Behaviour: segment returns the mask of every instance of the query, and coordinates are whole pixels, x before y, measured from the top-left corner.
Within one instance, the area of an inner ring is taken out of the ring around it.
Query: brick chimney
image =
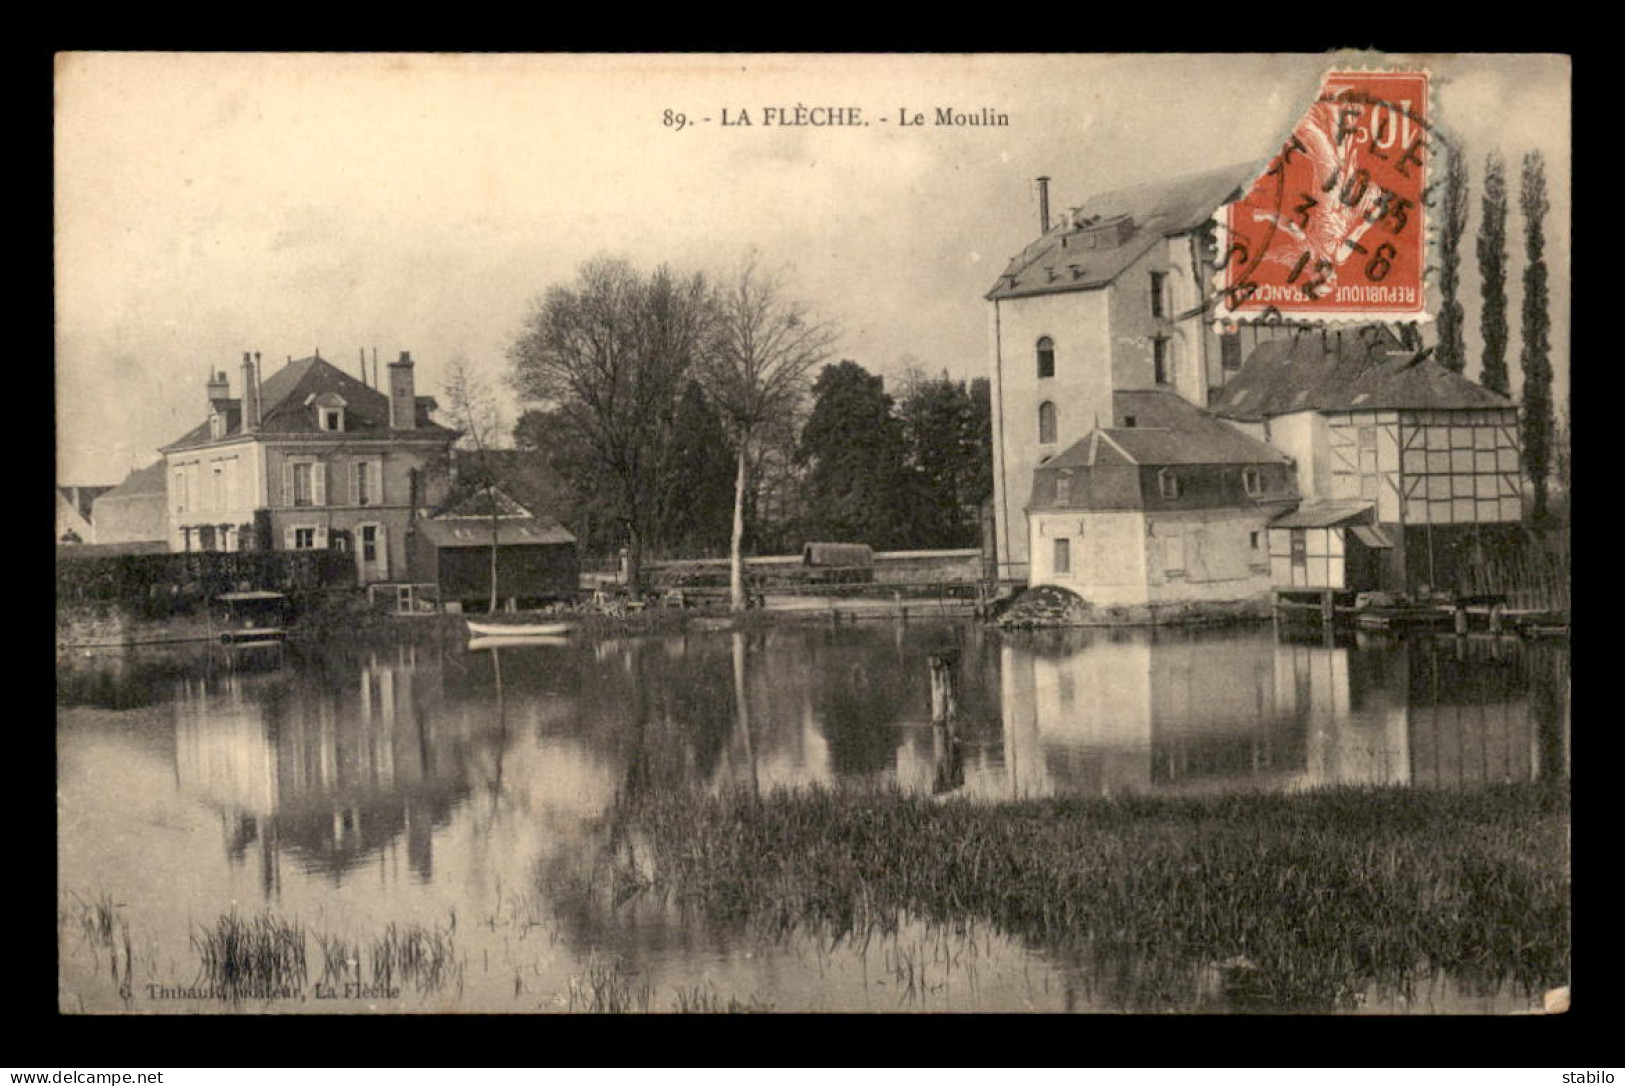
[[[224,371],[212,372],[210,379],[206,385],[208,397],[212,411],[217,412],[221,410],[224,402],[230,398],[229,382]]]
[[[399,360],[389,363],[389,425],[392,430],[411,430],[416,428],[416,410],[413,365],[409,352],[402,351]]]
[[[260,391],[257,368],[258,354],[251,356],[249,352],[244,352],[242,365],[243,373],[243,384],[241,430],[245,433],[257,431],[261,423],[261,412]]]

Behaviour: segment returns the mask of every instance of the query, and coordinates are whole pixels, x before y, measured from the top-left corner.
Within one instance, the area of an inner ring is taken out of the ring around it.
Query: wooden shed
[[[490,604],[493,544],[496,550],[497,590],[499,605],[529,607],[575,599],[579,588],[579,566],[576,538],[553,517],[537,514],[496,487],[486,491],[457,495],[433,516],[412,522],[409,546],[412,581],[436,585],[441,603],[459,603],[466,609],[485,610]]]
[[[575,599],[579,583],[579,567],[575,537],[556,522],[536,517],[500,521],[496,531],[498,601],[524,607]],[[411,543],[413,581],[437,584],[440,601],[462,603],[466,609],[485,610],[491,595],[492,527],[489,518],[445,518],[421,520],[414,524]]]

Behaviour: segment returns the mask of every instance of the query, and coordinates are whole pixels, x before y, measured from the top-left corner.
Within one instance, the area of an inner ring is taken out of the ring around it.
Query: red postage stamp
[[[1242,198],[1219,210],[1221,317],[1229,319],[1413,320],[1423,318],[1426,304],[1423,275],[1427,251],[1424,202],[1431,155],[1427,75],[1423,72],[1332,72],[1324,79],[1321,91],[1267,169]]]

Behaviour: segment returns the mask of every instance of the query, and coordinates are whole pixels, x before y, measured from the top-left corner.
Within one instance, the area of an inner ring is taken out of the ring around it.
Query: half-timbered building
[[[1484,548],[1511,544],[1522,519],[1522,484],[1516,405],[1439,364],[1428,351],[1407,346],[1387,328],[1313,332],[1260,345],[1214,401],[1212,410],[1292,456],[1305,505],[1274,524],[1271,553],[1277,563],[1276,586],[1414,590],[1422,586],[1455,584],[1461,565],[1483,555]],[[1312,544],[1328,559],[1355,556],[1357,547],[1375,552],[1370,569],[1326,564],[1324,585],[1308,572]]]

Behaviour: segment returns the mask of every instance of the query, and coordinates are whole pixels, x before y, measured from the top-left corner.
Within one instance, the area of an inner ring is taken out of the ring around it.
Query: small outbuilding
[[[500,606],[524,608],[575,600],[579,585],[579,563],[576,537],[554,518],[531,511],[497,488],[457,498],[431,516],[417,520],[411,527],[409,549],[413,581],[435,586],[442,604],[456,603],[468,610],[486,610],[491,598],[492,547],[496,546],[497,594]]]

